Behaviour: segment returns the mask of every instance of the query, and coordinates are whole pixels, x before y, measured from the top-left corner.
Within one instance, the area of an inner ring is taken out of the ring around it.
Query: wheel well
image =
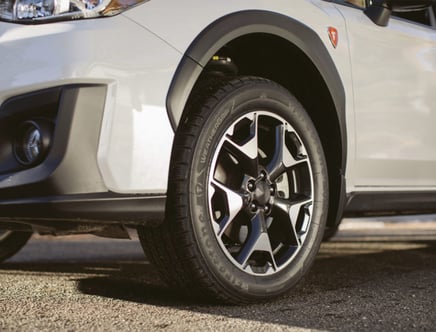
[[[328,226],[334,226],[341,213],[342,178],[343,150],[340,126],[334,102],[325,81],[311,60],[297,47],[283,38],[263,33],[254,33],[234,39],[215,53],[221,57],[228,57],[237,68],[237,76],[257,76],[267,78],[280,84],[289,90],[300,102],[306,110],[314,123],[322,143],[327,162],[329,176],[330,200],[328,220]],[[191,96],[196,95],[197,89],[205,89],[208,80],[214,81],[209,88],[210,92],[216,84],[217,77],[212,78],[207,74],[210,64],[204,69],[193,89]],[[190,115],[183,114],[183,119]],[[224,79],[222,76],[217,79]]]

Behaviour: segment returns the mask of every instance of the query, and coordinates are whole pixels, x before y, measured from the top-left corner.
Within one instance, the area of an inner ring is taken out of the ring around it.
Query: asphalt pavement
[[[270,303],[245,306],[225,306],[202,303],[176,294],[162,283],[152,265],[147,262],[138,241],[100,239],[91,236],[44,237],[34,236],[21,252],[0,266],[0,331],[113,331],[118,330],[145,331],[385,331],[436,331],[436,215],[417,219],[412,217],[380,220],[345,220],[338,234],[330,242],[323,244],[314,266],[305,279],[285,297]]]

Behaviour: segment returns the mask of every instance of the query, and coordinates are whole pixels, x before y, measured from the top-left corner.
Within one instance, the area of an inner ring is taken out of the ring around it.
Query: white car
[[[7,259],[22,247],[33,232],[53,235],[84,233],[113,237],[127,237],[126,227],[137,228],[144,250],[170,287],[231,303],[248,303],[270,299],[285,293],[310,269],[326,228],[333,232],[343,216],[353,216],[436,212],[436,43],[435,2],[430,0],[327,1],[319,0],[226,0],[222,1],[196,0],[0,0],[0,249],[0,260]]]

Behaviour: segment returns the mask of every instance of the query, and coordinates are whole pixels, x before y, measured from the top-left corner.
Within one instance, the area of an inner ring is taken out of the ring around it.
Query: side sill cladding
[[[167,99],[167,108],[170,120],[174,130],[177,128],[183,112],[184,107],[191,91],[203,68],[214,54],[225,45],[236,38],[249,34],[256,33],[270,34],[287,40],[304,52],[317,68],[326,83],[335,105],[340,127],[342,144],[342,173],[345,169],[347,140],[346,135],[345,112],[345,91],[340,77],[335,65],[323,43],[314,30],[300,22],[281,14],[265,11],[252,10],[233,13],[219,19],[208,26],[193,42],[188,49],[183,59],[179,65],[175,76],[172,82]]]
[[[358,217],[373,216],[398,215],[431,214],[436,213],[436,191],[430,191],[426,192],[418,191],[403,192],[391,191],[389,192],[353,192],[348,195],[344,213],[344,217]]]
[[[20,198],[16,199],[0,200],[0,226],[3,223],[24,224],[50,228],[61,230],[66,227],[79,224],[88,225],[98,224],[107,225],[113,224],[157,226],[164,220],[166,196],[158,195],[136,195],[120,194],[109,192],[104,193],[94,193],[44,197]]]

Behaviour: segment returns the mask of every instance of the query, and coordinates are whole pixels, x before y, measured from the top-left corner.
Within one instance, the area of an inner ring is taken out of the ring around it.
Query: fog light
[[[51,143],[52,129],[53,125],[50,121],[43,119],[39,119],[37,120],[29,120],[22,123],[19,127],[14,146],[14,151],[17,161],[23,165],[28,166],[33,166],[40,162],[47,156]]]

